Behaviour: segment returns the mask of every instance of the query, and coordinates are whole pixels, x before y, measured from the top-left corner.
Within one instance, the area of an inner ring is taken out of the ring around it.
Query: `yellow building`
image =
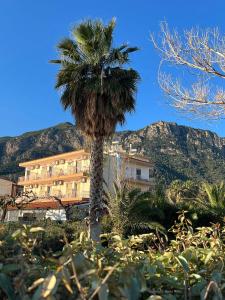
[[[31,191],[41,199],[41,200],[32,202],[29,206],[33,208],[54,208],[58,207],[57,202],[49,199],[52,195],[62,199],[64,204],[77,203],[83,203],[88,201],[89,197],[90,183],[89,174],[90,154],[84,150],[79,150],[39,159],[21,163],[18,165],[25,168],[25,176],[19,178],[18,183],[24,187],[24,191]]]
[[[83,204],[88,203],[90,192],[90,180],[89,176],[90,160],[90,153],[85,150],[79,150],[43,158],[21,163],[18,165],[25,168],[25,176],[19,178],[18,184],[23,186],[25,191],[32,191],[40,199],[27,205],[26,209],[35,209],[60,210],[59,203],[49,197],[55,196],[61,199],[64,204]],[[149,190],[154,183],[153,178],[153,166],[149,159],[136,154],[130,154],[120,151],[109,151],[105,153],[104,162],[104,179],[108,187],[112,191],[114,181],[126,181],[130,187],[137,187],[144,191]]]

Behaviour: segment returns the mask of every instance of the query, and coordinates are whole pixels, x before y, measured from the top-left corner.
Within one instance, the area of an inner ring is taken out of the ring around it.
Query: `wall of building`
[[[116,182],[120,183],[124,181],[128,181],[131,188],[139,188],[144,191],[149,190],[152,185],[152,178],[150,178],[151,172],[153,175],[153,167],[149,166],[148,161],[146,164],[142,161],[133,160],[132,157],[130,159],[122,156],[118,153],[111,153],[113,154],[106,155],[104,159],[104,179],[107,184],[108,189],[113,193],[113,183]],[[138,169],[141,174],[137,176],[137,169]],[[129,182],[131,178],[133,180]]]
[[[27,186],[23,189],[26,191],[33,191],[33,193],[39,197],[56,196],[66,198],[77,198],[82,197],[84,198],[89,197],[90,189],[90,179],[88,178],[84,180],[86,182],[70,181],[62,181],[59,185],[59,183],[55,185],[55,184],[51,183],[47,184],[41,184],[33,185],[33,187],[29,186]]]
[[[32,190],[38,197],[56,196],[66,198],[76,198],[89,197],[90,187],[89,179],[69,180],[61,180],[60,176],[69,175],[84,172],[88,174],[89,170],[90,160],[88,159],[77,159],[75,158],[66,160],[62,159],[47,163],[30,166],[25,169],[25,181],[30,180],[37,180],[54,177],[59,177],[59,180],[55,180],[46,184],[40,183],[29,185],[25,185],[24,190],[28,191]]]
[[[14,210],[8,211],[6,216],[5,221],[16,222],[22,217],[32,215],[30,216],[35,216],[35,219],[33,220],[41,220],[49,218],[52,220],[58,220],[65,221],[66,219],[65,209],[61,209],[37,210],[27,210],[23,209],[25,210]]]
[[[13,183],[10,181],[3,179],[0,178],[0,196],[2,196],[11,195],[12,191],[12,187]]]
[[[60,208],[61,209],[41,209],[29,210],[25,209],[19,210],[11,210],[7,212],[5,220],[7,222],[16,222],[21,218],[28,216],[35,217],[34,220],[42,220],[50,218],[52,220],[56,220],[65,221],[66,219],[66,214],[64,209]],[[88,204],[82,204],[78,206],[72,206],[75,210],[75,215],[77,212],[77,208],[81,209],[85,209],[88,210]],[[85,214],[84,216],[81,216],[81,218],[85,218]],[[1,215],[1,209],[0,211],[0,217]]]
[[[76,160],[78,159],[71,159],[67,160],[61,159],[50,163],[41,164],[37,164],[26,168],[25,173],[25,180],[32,180],[51,177],[56,176],[66,175],[78,173],[88,171],[89,169],[90,160],[88,159],[80,160],[82,159]],[[55,163],[57,162],[58,164]]]
[[[134,162],[128,162],[125,167],[125,177],[128,178],[136,179],[139,178],[142,180],[149,180],[149,166],[145,166],[138,164]],[[138,175],[137,174],[137,169],[140,170],[140,176]]]

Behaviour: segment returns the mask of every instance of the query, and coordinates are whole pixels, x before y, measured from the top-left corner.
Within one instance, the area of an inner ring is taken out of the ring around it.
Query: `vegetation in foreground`
[[[186,218],[184,211],[178,216],[178,220],[169,231],[173,237],[169,241],[167,236],[156,231],[138,235],[132,235],[125,239],[115,233],[107,233],[102,235],[102,243],[96,247],[89,239],[84,232],[77,230],[74,223],[45,225],[51,229],[47,232],[45,227],[22,225],[11,233],[12,227],[5,225],[1,225],[0,280],[0,299],[9,299],[112,299],[223,299],[225,295],[224,287],[225,283],[224,271],[225,253],[225,227],[218,224],[213,224],[209,227],[200,227],[194,231],[190,220]]]
[[[2,223],[0,229],[0,299],[25,299],[29,300],[44,299],[154,299],[225,299],[225,278],[224,274],[225,252],[225,228],[223,220],[224,210],[224,184],[198,186],[192,182],[174,182],[165,194],[159,187],[153,194],[128,189],[115,186],[116,193],[114,198],[106,194],[106,199],[109,209],[109,214],[103,225],[103,232],[100,245],[93,243],[86,234],[87,230],[85,221],[57,223],[46,220],[43,224],[24,225],[16,223]],[[180,210],[186,206],[190,208],[186,211]]]

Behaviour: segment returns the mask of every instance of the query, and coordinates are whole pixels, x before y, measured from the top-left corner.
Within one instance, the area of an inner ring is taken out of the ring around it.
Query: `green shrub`
[[[1,238],[7,231],[7,235],[0,243],[1,254],[0,273],[0,299],[69,299],[151,299],[225,299],[225,279],[224,275],[225,255],[225,227],[219,224],[212,224],[212,226],[193,229],[191,220],[187,218],[187,212],[180,212],[176,221],[170,230],[174,238],[168,241],[164,235],[159,232],[136,235],[132,235],[125,239],[115,233],[103,233],[101,244],[93,244],[84,232],[79,229],[76,223],[47,223],[46,227],[21,225],[9,224],[1,225]],[[57,247],[57,243],[61,240],[63,246]],[[49,246],[53,240],[54,246]]]

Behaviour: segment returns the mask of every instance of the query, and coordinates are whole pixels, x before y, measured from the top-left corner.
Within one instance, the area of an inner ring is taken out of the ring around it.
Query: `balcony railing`
[[[136,175],[136,179],[142,181],[149,181],[149,178],[144,178],[140,175]]]
[[[127,180],[136,180],[146,182],[150,182],[150,179],[149,178],[145,178],[140,175],[136,175],[135,177],[126,177]]]
[[[89,198],[90,195],[89,192],[85,191],[81,192],[78,192],[74,190],[64,193],[60,192],[62,191],[53,191],[48,193],[48,192],[43,193],[38,195],[39,198],[47,198],[56,197],[60,199],[78,198]]]
[[[86,173],[87,176],[89,173],[89,168],[81,168],[71,167],[73,168],[58,170],[54,171],[54,170],[50,172],[49,171],[44,173],[36,174],[32,174],[32,173],[26,177],[26,180],[25,180],[25,176],[19,177],[19,180],[17,181],[21,182],[26,181],[33,180],[45,179],[53,177],[77,174],[80,173]]]

